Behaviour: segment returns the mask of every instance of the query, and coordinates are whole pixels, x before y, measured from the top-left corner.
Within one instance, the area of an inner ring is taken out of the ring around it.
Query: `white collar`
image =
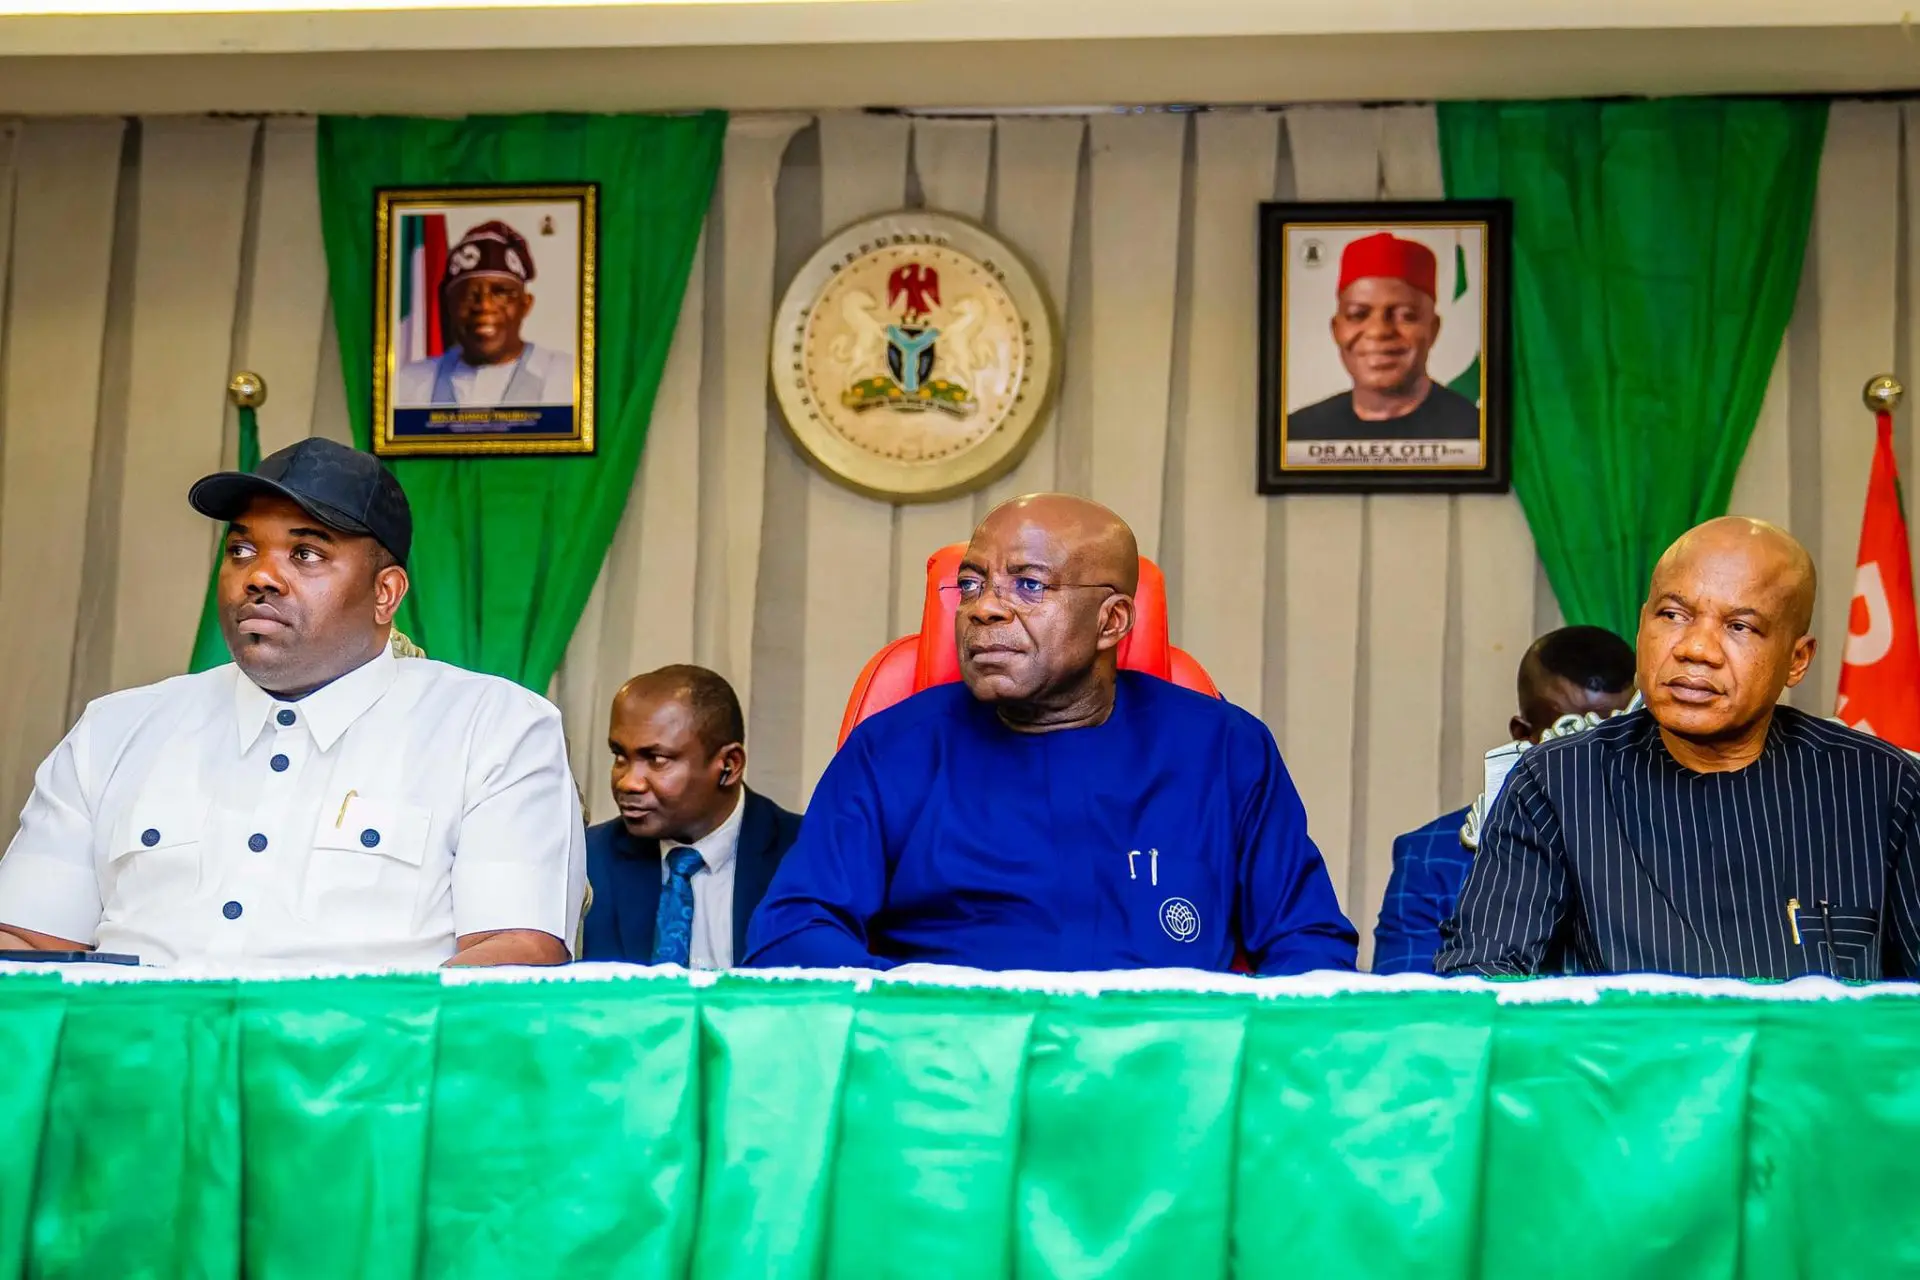
[[[398,674],[390,644],[383,644],[374,658],[294,703],[279,699],[259,687],[236,667],[235,710],[240,749],[244,753],[255,743],[278,707],[290,708],[302,719],[321,751],[329,750],[339,738],[389,690]]]
[[[698,853],[709,871],[716,873],[726,868],[735,858],[745,810],[745,786],[738,791],[732,813],[715,829],[690,846],[677,842],[661,841],[663,865],[667,855],[675,848],[691,847]]]

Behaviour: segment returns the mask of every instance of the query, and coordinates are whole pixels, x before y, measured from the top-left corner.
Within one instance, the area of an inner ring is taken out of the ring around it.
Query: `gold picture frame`
[[[595,347],[599,190],[595,183],[382,188],[375,193],[375,313],[372,392],[374,453],[386,457],[590,454],[595,450]]]

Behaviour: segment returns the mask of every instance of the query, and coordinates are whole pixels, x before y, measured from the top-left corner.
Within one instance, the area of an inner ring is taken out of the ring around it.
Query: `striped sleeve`
[[[1920,979],[1920,768],[1902,761],[1889,838],[1889,873],[1882,956],[1883,976],[1890,978]]]
[[[1438,974],[1469,973],[1493,976],[1532,976],[1544,968],[1567,909],[1569,883],[1562,833],[1539,776],[1544,753],[1535,752],[1519,763],[1489,814],[1454,917],[1442,927],[1443,944],[1434,964]]]

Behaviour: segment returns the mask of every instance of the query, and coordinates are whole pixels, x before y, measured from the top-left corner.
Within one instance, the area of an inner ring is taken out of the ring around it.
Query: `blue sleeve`
[[[1354,970],[1357,960],[1357,932],[1341,911],[1321,855],[1309,837],[1305,809],[1269,731],[1259,725],[1260,764],[1242,801],[1239,888],[1242,942],[1254,972],[1267,977],[1330,969]]]
[[[748,928],[746,967],[887,968],[893,964],[869,953],[867,924],[885,905],[888,875],[879,786],[870,759],[867,735],[857,730],[830,763],[813,792],[797,838],[782,860]]]
[[[1440,926],[1451,915],[1458,900],[1460,872],[1430,857],[1431,840],[1426,832],[1414,832],[1395,838],[1392,857],[1393,864],[1376,927],[1373,973],[1433,973],[1434,960],[1441,943]]]

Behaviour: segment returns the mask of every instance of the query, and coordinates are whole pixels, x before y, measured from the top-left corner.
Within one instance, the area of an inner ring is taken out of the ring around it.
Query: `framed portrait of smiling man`
[[[1499,493],[1509,488],[1509,279],[1511,204],[1503,200],[1414,203],[1313,204],[1275,203],[1261,206],[1259,489],[1261,493],[1410,491]]]
[[[592,453],[594,449],[594,337],[598,190],[595,184],[381,189],[376,197],[375,452],[385,456]]]

